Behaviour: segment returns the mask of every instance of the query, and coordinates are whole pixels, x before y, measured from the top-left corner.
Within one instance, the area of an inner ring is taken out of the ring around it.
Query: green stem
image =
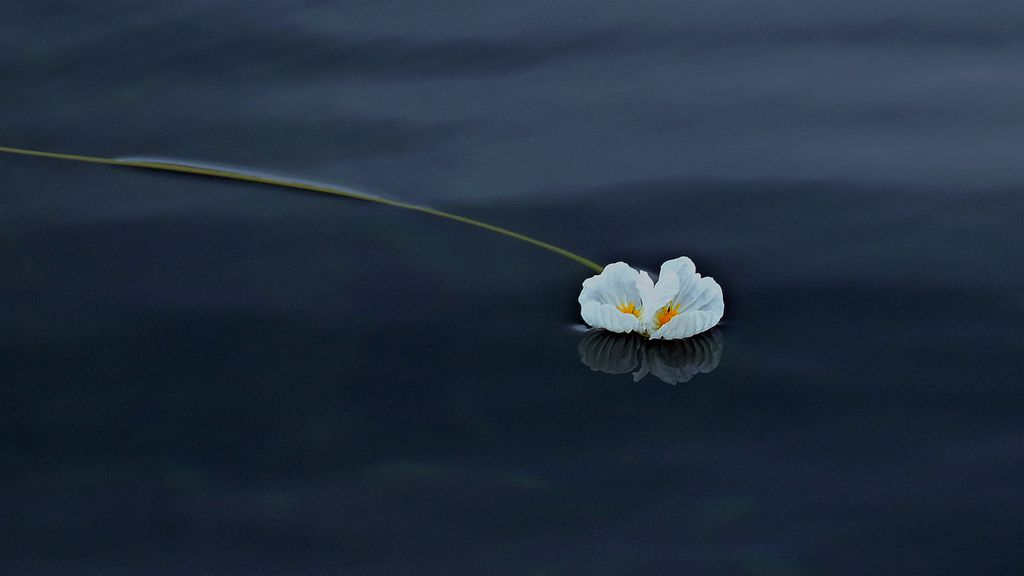
[[[198,175],[246,182],[326,194],[381,204],[423,213],[459,222],[484,229],[528,243],[570,259],[590,269],[599,273],[603,270],[602,266],[579,255],[559,247],[507,229],[470,218],[447,212],[405,202],[364,194],[330,186],[249,174],[234,171],[193,166],[177,163],[128,160],[57,153],[7,147],[0,147],[0,153],[6,153],[92,163]]]

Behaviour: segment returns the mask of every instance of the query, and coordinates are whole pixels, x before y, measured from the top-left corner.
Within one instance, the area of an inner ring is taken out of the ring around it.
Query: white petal
[[[680,303],[681,296],[693,289],[700,277],[696,270],[695,266],[691,259],[687,257],[680,257],[664,263],[661,268],[661,274],[671,273],[677,275],[679,288],[678,293],[674,295],[674,303]]]
[[[656,331],[650,335],[650,339],[680,339],[690,337],[705,331],[715,326],[721,319],[723,311],[708,311],[692,310],[683,312],[673,318]]]
[[[660,274],[665,274],[667,271],[673,273],[681,279],[686,278],[697,273],[695,265],[691,259],[685,256],[664,262],[661,268]]]
[[[583,283],[583,288],[579,297],[580,305],[590,301],[616,306],[633,301],[636,305],[640,307],[640,299],[637,284],[641,273],[622,262],[607,265],[600,274],[587,279]]]
[[[705,331],[716,325],[722,318],[724,311],[724,300],[721,288],[713,278],[700,276],[696,271],[693,262],[688,258],[682,257],[666,262],[662,267],[662,274],[674,273],[678,275],[678,291],[672,299],[674,305],[680,305],[680,313],[649,335],[653,339],[675,339],[686,338]],[[654,326],[648,325],[646,329],[651,330]]]
[[[640,324],[640,320],[632,314],[624,313],[611,304],[605,304],[592,300],[581,304],[581,315],[586,323],[591,326],[605,329],[612,332],[622,333],[638,331]]]
[[[655,285],[649,274],[645,271],[639,271],[636,283],[637,289],[642,293],[646,290],[653,289],[654,285]]]
[[[690,289],[678,296],[676,302],[681,304],[681,312],[650,335],[651,339],[675,339],[686,338],[705,331],[718,324],[724,314],[724,300],[721,288],[712,277],[704,277],[697,280]]]
[[[712,277],[699,277],[685,289],[681,289],[675,298],[674,302],[682,305],[683,311],[692,310],[724,309],[724,305],[721,288]]]
[[[638,286],[643,305],[642,324],[648,328],[654,320],[655,315],[659,309],[663,307],[676,296],[679,290],[679,280],[674,272],[666,271],[660,275],[657,283],[652,286]],[[642,277],[647,275],[643,272]]]

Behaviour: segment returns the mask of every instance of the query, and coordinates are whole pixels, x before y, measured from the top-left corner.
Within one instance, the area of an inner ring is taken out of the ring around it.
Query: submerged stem
[[[91,163],[189,174],[226,179],[320,193],[376,203],[423,213],[459,222],[481,228],[525,242],[565,257],[597,272],[601,272],[603,268],[597,263],[562,248],[510,230],[467,217],[415,204],[370,195],[335,187],[221,169],[193,166],[181,163],[137,160],[129,160],[57,153],[0,146],[0,153],[6,153]]]

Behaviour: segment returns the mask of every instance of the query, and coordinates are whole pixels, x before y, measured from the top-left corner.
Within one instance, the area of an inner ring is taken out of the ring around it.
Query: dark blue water
[[[660,347],[580,332],[576,296],[588,269],[523,243],[429,216],[334,198],[193,177],[2,155],[0,162],[0,568],[4,574],[420,574],[581,575],[1018,574],[1024,571],[1024,212],[1022,14],[1015,2],[550,3],[278,2],[75,2],[4,0],[0,13],[0,145],[110,156],[157,156],[220,163],[347,185],[464,214],[542,238],[604,263],[622,259],[649,269],[684,253],[725,288],[726,318],[717,332],[683,345]]]

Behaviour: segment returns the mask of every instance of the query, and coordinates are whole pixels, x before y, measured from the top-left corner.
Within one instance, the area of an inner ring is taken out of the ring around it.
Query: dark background
[[[475,3],[260,1],[73,2],[5,0],[0,5],[0,145],[109,156],[144,156],[248,166],[263,172],[331,182],[465,214],[547,240],[603,263],[622,259],[649,269],[684,253],[722,284],[727,300],[719,367],[678,386],[594,372],[579,361],[576,296],[588,269],[524,243],[424,215],[328,197],[206,179],[3,155],[0,162],[0,567],[3,574],[580,574],[905,574],[1004,575],[1024,573],[1024,273],[1021,269],[1024,213],[1022,11],[1018,2],[679,1]]]

